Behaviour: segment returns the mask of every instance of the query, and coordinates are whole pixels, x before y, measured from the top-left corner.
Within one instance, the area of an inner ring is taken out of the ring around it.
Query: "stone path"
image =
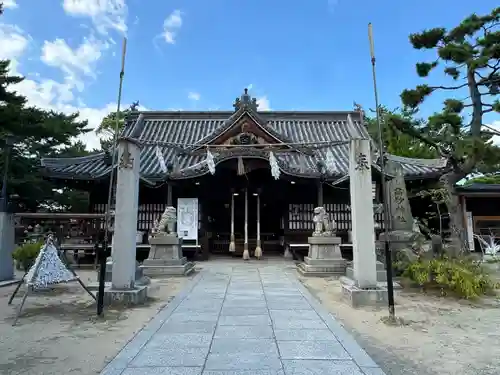
[[[283,265],[268,266],[256,262],[242,263],[204,267],[186,290],[179,295],[127,344],[117,356],[103,371],[101,375],[278,375],[384,375],[384,373],[341,326],[311,295],[295,277],[295,270]]]

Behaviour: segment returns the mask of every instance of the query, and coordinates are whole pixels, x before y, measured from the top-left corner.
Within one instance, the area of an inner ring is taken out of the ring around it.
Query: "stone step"
[[[387,280],[387,278],[385,269],[377,269],[377,282],[386,282]],[[354,275],[353,268],[351,267],[347,267],[346,270],[346,276],[351,279],[354,279]]]

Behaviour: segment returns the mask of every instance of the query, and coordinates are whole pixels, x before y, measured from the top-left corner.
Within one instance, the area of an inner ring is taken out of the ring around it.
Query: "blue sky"
[[[5,5],[10,5],[2,18],[1,48],[0,58],[13,58],[16,63],[16,71],[26,76],[29,81],[20,91],[28,93],[34,104],[66,110],[78,109],[94,125],[116,102],[121,43],[124,31],[128,39],[128,46],[123,97],[125,104],[138,99],[147,109],[183,109],[187,110],[230,109],[234,99],[248,85],[263,107],[279,110],[351,110],[354,100],[367,108],[374,106],[367,28],[368,21],[373,23],[376,49],[380,101],[391,107],[398,107],[400,91],[422,82],[416,75],[413,63],[426,58],[425,53],[413,50],[407,40],[410,33],[437,26],[452,27],[470,13],[488,13],[498,2],[491,0],[483,0],[475,2],[444,0],[399,1],[335,0],[292,1],[168,0],[8,0]],[[437,97],[423,108],[427,115],[441,106]],[[16,46],[20,37],[26,40],[23,46]],[[431,82],[442,82],[438,73]]]

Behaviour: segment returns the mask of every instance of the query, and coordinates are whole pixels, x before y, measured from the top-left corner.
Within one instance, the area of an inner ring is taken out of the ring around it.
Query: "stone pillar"
[[[352,139],[350,145],[349,171],[350,181],[351,211],[353,246],[353,265],[354,277],[357,287],[363,289],[376,287],[377,283],[376,274],[376,260],[375,245],[374,218],[372,196],[372,186],[371,163],[370,141],[367,139]]]
[[[118,161],[115,216],[114,229],[114,245],[112,283],[112,289],[134,289],[135,285],[136,257],[136,243],[137,221],[139,190],[140,154],[140,146],[132,140],[126,139],[120,139],[118,145]]]
[[[374,214],[372,196],[372,183],[371,162],[370,141],[366,139],[352,139],[350,145],[349,169],[350,185],[353,255],[353,261],[352,268],[347,268],[347,277],[340,278],[343,297],[354,307],[367,305],[387,304],[387,290],[385,286],[377,283],[377,272],[383,273],[383,269],[378,269],[375,247]]]
[[[14,269],[12,255],[15,246],[14,225],[12,214],[5,212],[0,212],[0,282],[14,280]]]
[[[386,183],[387,188],[386,197],[390,211],[390,215],[392,218],[392,230],[397,230],[412,231],[413,221],[410,204],[408,198],[403,172],[401,164],[394,161],[388,161],[386,165],[388,173],[394,175],[395,177]]]
[[[387,165],[387,172],[395,177],[387,182],[387,187],[386,198],[388,201],[389,211],[392,222],[391,229],[388,240],[385,233],[381,233],[379,237],[380,247],[382,248],[385,241],[389,241],[393,255],[398,251],[405,248],[409,248],[414,241],[422,235],[413,231],[413,218],[410,205],[407,194],[407,191],[401,164],[395,161],[388,160]]]

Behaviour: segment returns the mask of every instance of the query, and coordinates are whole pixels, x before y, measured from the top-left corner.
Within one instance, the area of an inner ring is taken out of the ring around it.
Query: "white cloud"
[[[42,50],[41,61],[50,66],[60,69],[65,75],[66,82],[75,86],[81,91],[83,87],[81,80],[81,75],[95,78],[95,65],[102,55],[103,51],[109,47],[108,43],[98,41],[92,38],[87,38],[74,50],[62,39],[57,39],[53,41],[45,41]]]
[[[123,34],[127,33],[127,26],[126,21],[128,12],[128,8],[125,0],[63,0],[63,8],[66,13],[67,14],[74,17],[87,17],[91,19],[95,27],[99,33],[106,35],[109,30],[115,30]]]
[[[195,101],[199,101],[201,97],[201,95],[199,93],[195,92],[189,92],[188,95],[188,99]]]
[[[267,97],[265,96],[261,96],[263,97],[257,98],[258,110],[261,111],[269,111],[271,110],[270,105],[270,103]]]
[[[76,67],[76,63],[84,62],[91,64],[98,59],[98,54],[87,45],[88,41],[84,41],[84,43],[74,51],[69,48],[66,43],[54,42],[45,44],[42,53],[47,63],[59,68],[66,74],[66,78],[61,82],[42,77],[38,74],[29,74],[34,79],[26,78],[20,83],[11,88],[28,99],[28,104],[42,108],[70,114],[79,111],[81,120],[88,120],[90,128],[94,129],[99,125],[102,118],[110,112],[116,110],[116,104],[110,103],[100,108],[89,108],[75,98],[74,91],[79,88],[74,81],[68,79],[72,74],[81,75],[89,75],[87,68]],[[28,49],[32,38],[17,26],[0,24],[0,59],[11,59],[10,74],[22,75],[19,68],[19,60]],[[80,138],[86,145],[89,150],[100,146],[99,138],[93,131]],[[71,103],[78,102],[78,106]],[[80,61],[74,56],[79,56]]]
[[[19,5],[17,4],[16,0],[4,0],[2,1],[4,9],[13,9],[18,8]]]
[[[19,27],[12,25],[0,24],[0,59],[10,59],[17,60],[27,48],[30,41],[31,41],[31,37],[23,32]]]
[[[183,22],[182,18],[182,14],[180,10],[174,10],[165,20],[163,24],[163,31],[161,35],[164,39],[166,43],[171,44],[175,44],[178,31],[181,27]]]

